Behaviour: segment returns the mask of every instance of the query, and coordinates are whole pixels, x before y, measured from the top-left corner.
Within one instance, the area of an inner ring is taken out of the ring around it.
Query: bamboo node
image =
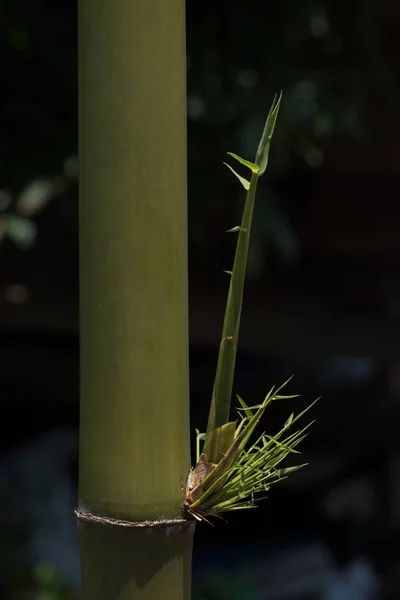
[[[143,528],[151,528],[163,526],[168,528],[179,526],[181,527],[190,523],[188,519],[181,518],[169,519],[163,519],[139,521],[131,521],[96,515],[90,512],[84,511],[78,507],[73,511],[78,521],[87,522],[95,524],[120,527]]]

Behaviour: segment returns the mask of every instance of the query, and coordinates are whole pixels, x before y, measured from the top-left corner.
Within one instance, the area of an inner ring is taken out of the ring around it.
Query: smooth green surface
[[[218,359],[217,367],[207,428],[207,435],[203,450],[211,462],[217,462],[220,458],[220,452],[215,445],[216,437],[211,438],[211,432],[229,421],[230,410],[238,340],[243,296],[244,281],[245,277],[253,211],[258,178],[257,173],[252,173],[249,189],[247,193],[237,244],[228,295]]]
[[[277,119],[282,98],[283,93],[281,90],[279,96],[275,96],[266,121],[261,139],[256,153],[255,162],[258,168],[260,177],[265,171],[268,164],[270,145],[276,124]]]
[[[80,470],[79,493],[81,506],[99,514],[136,520],[177,515],[183,499],[181,478],[186,479],[190,463],[189,450],[187,280],[185,24],[183,0],[79,0],[79,97],[81,360]]]
[[[171,529],[171,527],[135,528],[116,527],[80,522],[79,529],[82,552],[86,558],[82,566],[82,591],[84,600],[130,600],[138,598],[142,600],[186,600],[190,599],[191,575],[191,558],[194,523],[187,524],[182,530],[180,526]]]
[[[282,96],[282,91],[279,96],[275,97],[271,106],[257,151],[255,163],[250,162],[234,153],[228,152],[231,157],[252,171],[250,182],[239,175],[231,166],[227,165],[239,180],[247,192],[241,225],[232,228],[227,232],[238,232],[238,238],[228,294],[223,327],[222,337],[219,350],[216,373],[214,384],[205,440],[203,450],[210,462],[217,463],[221,458],[222,451],[218,446],[222,431],[221,429],[229,420],[238,339],[240,324],[244,285],[253,211],[258,178],[265,172],[268,162],[270,145],[276,123]]]

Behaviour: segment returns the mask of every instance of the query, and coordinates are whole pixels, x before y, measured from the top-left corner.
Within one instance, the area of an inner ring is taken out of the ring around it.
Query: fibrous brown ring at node
[[[150,528],[163,526],[164,527],[182,527],[193,522],[189,519],[180,518],[170,519],[146,520],[144,521],[132,521],[117,519],[109,517],[99,516],[89,512],[81,510],[80,508],[76,508],[74,512],[76,518],[80,521],[103,525],[131,528]]]

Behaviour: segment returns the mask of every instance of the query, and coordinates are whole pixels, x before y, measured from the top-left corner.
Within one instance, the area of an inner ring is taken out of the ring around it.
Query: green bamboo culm
[[[188,346],[187,257],[185,23],[184,0],[154,0],[149,8],[148,0],[79,0],[79,151],[80,173],[80,297],[81,387],[78,521],[82,556],[82,592],[84,600],[189,600],[193,522],[180,517],[189,465]]]
[[[282,93],[275,97],[268,115],[260,142],[257,151],[254,164],[233,153],[227,153],[252,171],[250,182],[239,175],[231,166],[227,165],[239,180],[247,192],[244,210],[241,225],[230,229],[229,233],[237,232],[238,238],[232,272],[227,272],[231,276],[216,372],[207,427],[207,435],[204,446],[204,452],[211,462],[217,463],[222,457],[221,451],[229,447],[229,443],[232,439],[234,424],[229,422],[233,383],[242,306],[244,285],[255,197],[258,179],[265,171],[267,167],[271,140],[274,131],[282,97]],[[228,427],[229,431],[226,444],[222,443],[218,433],[226,434]]]

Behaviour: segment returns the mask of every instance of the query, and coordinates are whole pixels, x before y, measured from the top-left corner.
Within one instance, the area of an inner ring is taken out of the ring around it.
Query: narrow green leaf
[[[275,96],[267,118],[261,139],[257,151],[255,159],[255,163],[258,167],[258,174],[261,176],[266,170],[268,162],[270,145],[272,137],[275,127],[282,98],[282,90],[278,97]]]
[[[243,165],[249,168],[254,174],[258,174],[259,170],[259,167],[255,164],[242,158],[236,154],[231,152],[226,153]]]
[[[239,402],[241,405],[241,409],[237,409],[239,410],[243,410],[247,418],[251,418],[252,414],[253,414],[251,408],[253,407],[249,407],[242,398],[238,395],[237,394],[237,398]],[[260,406],[256,407],[259,408],[260,408]]]
[[[283,434],[302,416],[314,405],[315,401],[298,415],[289,417],[284,426],[275,436],[269,436],[264,433],[246,450],[246,445],[267,406],[275,399],[275,394],[280,392],[284,386],[279,386],[274,395],[274,388],[268,393],[256,412],[252,411],[241,398],[239,401],[242,406],[239,410],[247,411],[247,415],[243,417],[236,430],[234,441],[224,456],[214,468],[202,481],[202,492],[188,508],[196,510],[201,515],[215,515],[219,512],[226,512],[239,505],[243,508],[254,505],[253,494],[257,494],[257,500],[259,500],[259,494],[266,491],[270,485],[284,479],[293,472],[305,465],[299,465],[278,470],[276,466],[292,453],[299,453],[294,449],[306,436],[311,422],[302,429],[283,438]]]
[[[240,232],[241,231],[241,227],[240,226],[236,226],[228,230],[226,230],[226,233],[236,232]]]
[[[282,449],[286,451],[286,453],[292,452],[297,453],[299,453],[299,451],[294,450],[294,448],[284,444],[272,436],[264,436],[271,441],[271,443],[276,445],[277,447]]]
[[[242,475],[239,480],[238,493],[239,498],[243,498],[247,495],[246,491],[246,487],[243,475],[243,472]]]
[[[206,436],[206,434],[204,433],[200,433],[200,432],[197,428],[196,431],[196,462],[199,460],[201,452],[200,449],[200,441],[204,440]]]
[[[295,472],[300,469],[306,466],[308,466],[308,463],[304,463],[302,464],[289,467],[288,467],[278,470],[279,476],[281,478],[287,475],[288,474]]]
[[[248,420],[245,416],[244,418],[241,414],[241,420],[239,424],[236,429],[235,434],[235,439],[240,433],[240,432],[242,429],[247,423]]]
[[[227,166],[238,179],[241,183],[247,192],[250,186],[250,181],[249,181],[238,174],[228,163],[224,162],[223,164]]]
[[[294,418],[294,413],[292,413],[289,417],[285,423],[285,427],[291,424]]]

